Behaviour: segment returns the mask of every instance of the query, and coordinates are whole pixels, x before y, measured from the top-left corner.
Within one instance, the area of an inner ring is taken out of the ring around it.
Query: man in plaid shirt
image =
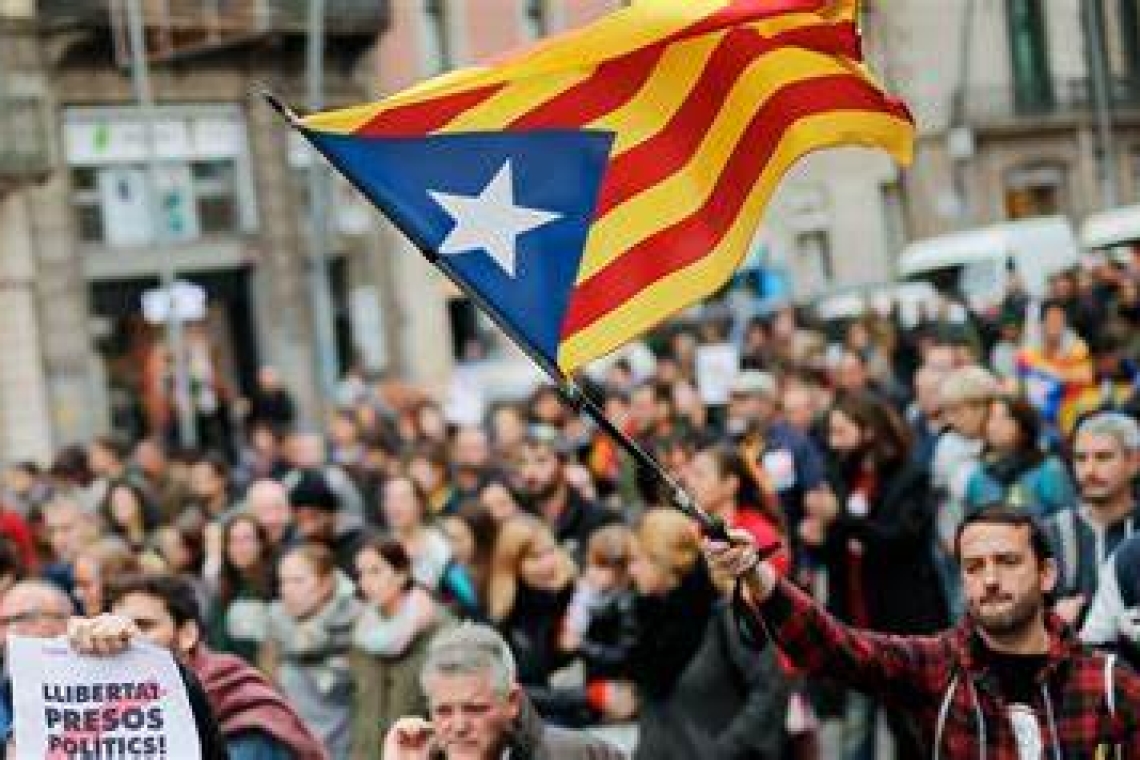
[[[704,548],[712,566],[743,581],[738,600],[745,628],[758,640],[771,638],[790,659],[809,672],[827,675],[850,687],[864,691],[911,714],[934,758],[978,758],[993,760],[1140,759],[1140,676],[1112,659],[1083,647],[1068,628],[1047,609],[1047,598],[1056,584],[1057,570],[1047,540],[1035,522],[1023,512],[998,506],[966,519],[957,532],[955,547],[969,612],[960,626],[933,637],[889,636],[846,627],[762,561],[746,533],[732,531],[732,545],[707,540]]]

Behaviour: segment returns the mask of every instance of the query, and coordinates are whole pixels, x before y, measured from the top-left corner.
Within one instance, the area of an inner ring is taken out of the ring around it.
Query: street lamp
[[[167,341],[172,358],[174,374],[174,390],[173,394],[179,444],[186,449],[194,448],[198,441],[194,410],[192,406],[182,321],[174,303],[177,275],[172,253],[165,246],[165,229],[161,216],[162,210],[158,195],[160,185],[153,96],[150,86],[144,27],[140,0],[126,0],[131,54],[132,79],[143,129],[146,167],[144,182],[148,221],[152,232],[151,245],[159,257],[162,288],[170,302],[166,327]]]

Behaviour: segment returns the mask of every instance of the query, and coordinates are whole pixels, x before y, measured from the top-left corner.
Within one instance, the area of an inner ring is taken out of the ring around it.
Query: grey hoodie
[[[297,620],[286,613],[280,601],[272,603],[269,613],[268,639],[276,648],[278,659],[277,681],[282,692],[308,727],[325,745],[334,760],[348,757],[350,742],[349,702],[351,694],[351,676],[348,657],[354,625],[360,609],[353,584],[346,576],[338,574],[336,590],[331,600],[316,614],[304,620]]]

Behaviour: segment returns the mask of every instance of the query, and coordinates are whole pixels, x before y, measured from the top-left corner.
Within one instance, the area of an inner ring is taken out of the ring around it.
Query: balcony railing
[[[1012,86],[972,88],[966,92],[965,112],[968,123],[975,126],[995,126],[1085,117],[1093,113],[1095,104],[1091,80],[1082,78],[1054,82],[1051,93],[1037,97],[1022,97]],[[1115,112],[1140,112],[1140,83],[1118,80],[1112,83],[1112,105]]]
[[[215,45],[223,45],[268,34],[305,34],[308,24],[309,0],[140,0],[152,52],[159,56]],[[125,28],[126,0],[38,0],[38,20],[47,28],[110,28],[121,33]],[[332,37],[376,37],[387,25],[389,0],[325,0],[324,24],[326,34]]]
[[[48,143],[50,131],[47,127],[44,100],[38,96],[10,95],[0,92],[0,188],[36,179],[46,174],[50,168],[50,148]]]

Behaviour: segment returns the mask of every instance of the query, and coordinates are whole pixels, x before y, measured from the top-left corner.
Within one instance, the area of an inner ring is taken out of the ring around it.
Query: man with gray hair
[[[518,682],[515,661],[505,640],[491,628],[483,625],[468,623],[439,632],[431,641],[421,673],[421,685],[429,701],[430,721],[415,717],[402,718],[388,731],[382,756],[386,760],[605,760],[619,760],[625,757],[621,751],[600,740],[581,733],[545,725],[527,700]]]
[[[999,381],[987,370],[975,364],[958,368],[944,375],[937,391],[937,405],[946,428],[935,441],[931,464],[931,483],[939,500],[936,521],[936,544],[933,548],[937,570],[954,619],[960,618],[965,610],[959,573],[954,559],[953,544],[957,529],[965,515],[965,491],[969,475],[980,462],[984,449],[985,428],[991,404],[1001,391]]]
[[[66,634],[69,620],[75,613],[74,605],[70,597],[56,585],[45,580],[30,579],[16,582],[0,599],[0,647],[9,635],[16,635],[43,638],[53,638]]]
[[[42,576],[57,585],[70,595],[74,593],[74,563],[81,551],[92,543],[99,535],[97,519],[93,511],[84,504],[82,495],[74,491],[65,491],[58,494],[45,504],[43,510],[44,531],[55,561],[42,568]]]
[[[1059,574],[1056,611],[1071,623],[1079,624],[1100,583],[1101,568],[1122,541],[1140,529],[1140,506],[1135,498],[1134,481],[1140,469],[1140,426],[1133,418],[1117,412],[1099,412],[1085,419],[1079,426],[1073,440],[1073,465],[1081,502],[1053,516],[1046,526],[1057,558]]]

